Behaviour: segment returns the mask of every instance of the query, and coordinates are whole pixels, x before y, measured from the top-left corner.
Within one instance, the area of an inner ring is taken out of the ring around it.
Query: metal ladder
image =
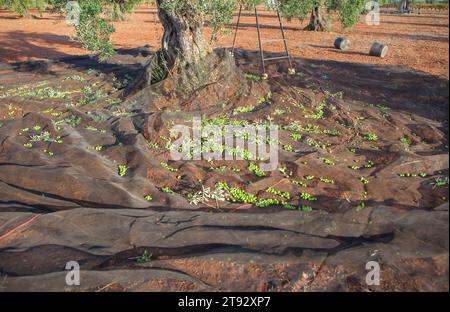
[[[263,76],[267,78],[268,76],[266,72],[266,62],[270,61],[287,59],[289,63],[289,74],[295,74],[295,70],[293,68],[292,60],[289,51],[285,34],[284,26],[283,25],[281,16],[279,11],[277,8],[277,15],[279,23],[280,31],[281,31],[282,39],[272,39],[264,40],[265,42],[274,41],[283,41],[286,55],[281,56],[277,57],[265,58],[263,48],[263,40],[261,34],[260,24],[260,20],[257,7],[255,6],[256,25],[257,27],[259,48],[260,54],[260,59],[262,68]],[[237,34],[239,30],[240,21],[242,15],[243,5],[241,5],[239,11],[238,19],[236,25],[234,37],[232,49],[232,54],[234,57],[234,53],[236,44]]]

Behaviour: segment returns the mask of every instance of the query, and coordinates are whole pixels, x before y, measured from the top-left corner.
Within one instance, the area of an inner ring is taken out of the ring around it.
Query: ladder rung
[[[265,61],[270,61],[275,60],[288,59],[291,57],[287,55],[285,56],[279,57],[267,58],[263,60]]]
[[[271,27],[280,28],[280,24],[278,23],[266,23],[260,22],[260,28],[264,29],[266,27]]]
[[[287,39],[263,39],[264,42],[268,42],[281,41],[287,41]]]

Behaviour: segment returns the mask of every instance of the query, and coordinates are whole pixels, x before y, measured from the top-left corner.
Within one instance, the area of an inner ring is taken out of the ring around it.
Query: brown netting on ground
[[[234,60],[223,50],[207,61],[209,78],[196,80],[191,77],[175,77],[137,93],[122,103],[120,95],[147,57],[119,54],[115,62],[100,64],[89,58],[70,58],[59,62],[10,65],[0,67],[0,271],[5,277],[0,286],[7,290],[29,289],[64,290],[64,264],[77,259],[82,265],[85,290],[365,290],[365,264],[371,260],[378,260],[384,269],[382,290],[448,290],[448,184],[439,185],[448,175],[448,112],[446,108],[448,82],[403,68],[297,60],[298,75],[286,76],[287,67],[282,63],[269,66],[271,78],[266,81],[257,78],[256,52],[236,51],[237,69],[230,65]],[[168,146],[172,125],[191,123],[192,118],[200,115],[210,124],[226,124],[240,119],[254,125],[269,120],[280,127],[280,171],[268,172],[260,178],[248,170],[249,161],[171,161]],[[291,194],[290,204],[295,207],[310,206],[314,211],[292,211],[280,206],[257,208],[242,202],[220,202],[218,209],[204,204],[189,204],[189,195],[222,181],[262,199],[275,197],[265,191],[271,187]],[[152,261],[140,265],[135,260],[146,250],[153,255]],[[304,192],[317,199],[311,202],[299,197]],[[195,77],[200,79],[206,68],[199,68]],[[120,174],[120,166],[126,166],[125,174]]]

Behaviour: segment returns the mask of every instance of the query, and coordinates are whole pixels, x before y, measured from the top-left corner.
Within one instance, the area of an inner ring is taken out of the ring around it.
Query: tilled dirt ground
[[[346,52],[335,50],[333,44],[336,37],[341,36],[339,24],[335,22],[332,26],[332,31],[324,33],[307,32],[302,30],[306,24],[296,20],[286,23],[286,34],[290,50],[294,56],[314,60],[323,60],[356,63],[387,65],[402,65],[439,76],[448,78],[449,66],[448,48],[449,38],[449,19],[448,12],[424,12],[410,15],[388,14],[394,12],[387,11],[381,15],[381,24],[377,26],[369,26],[364,23],[364,18],[347,36],[352,42],[352,49]],[[44,59],[87,54],[80,46],[69,38],[74,34],[73,29],[67,26],[63,18],[55,14],[43,13],[42,18],[34,18],[17,19],[13,13],[0,10],[0,62],[25,61],[35,59]],[[118,48],[135,48],[148,45],[154,50],[160,46],[162,28],[156,20],[153,7],[142,6],[126,21],[116,23],[116,32],[113,36],[113,43]],[[245,12],[237,40],[237,47],[248,50],[256,50],[258,46],[254,15]],[[269,12],[261,12],[262,40],[281,39],[276,16]],[[387,57],[383,59],[368,56],[369,48],[376,41],[389,45],[390,51]],[[264,50],[280,51],[284,48],[282,41],[263,42]],[[232,36],[224,36],[215,45],[219,47],[232,45]],[[34,12],[35,16],[39,17],[39,13]]]
[[[214,290],[304,291],[325,290],[351,291],[448,290],[448,81],[402,67],[295,59],[296,76],[286,76],[287,65],[282,63],[269,66],[270,80],[259,80],[255,51],[236,50],[236,61],[242,71],[225,72],[218,66],[215,74],[228,77],[227,88],[217,82],[182,99],[174,92],[188,92],[163,84],[151,92],[135,95],[123,103],[119,96],[151,55],[151,50],[122,50],[106,65],[88,57],[65,58],[59,61],[2,65],[0,69],[0,268],[2,290],[95,290],[99,291]],[[190,123],[191,116],[204,116],[204,125],[279,125],[279,170],[258,175],[250,166],[253,161],[171,161],[169,146],[171,125]],[[204,187],[215,188],[218,182],[227,183],[227,201],[191,203],[190,197]],[[81,287],[70,288],[65,285],[65,263],[75,260],[81,264]],[[381,286],[366,286],[366,266],[370,260],[381,264]]]

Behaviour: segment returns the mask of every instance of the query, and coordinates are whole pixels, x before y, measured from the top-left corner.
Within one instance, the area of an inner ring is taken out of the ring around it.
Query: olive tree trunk
[[[325,30],[325,26],[322,15],[320,6],[314,7],[311,14],[310,22],[306,28],[305,29],[305,30],[316,31],[323,31]]]
[[[197,0],[185,0],[182,5],[181,9],[174,10],[168,9],[167,3],[171,3],[171,0],[156,0],[158,15],[164,29],[160,48],[142,75],[131,88],[130,93],[137,91],[156,82],[163,80],[171,73],[175,74],[178,70],[188,68],[200,62],[210,54],[212,50],[204,35],[204,17],[201,11],[196,6]]]
[[[400,12],[403,13],[408,13],[410,10],[410,2],[412,1],[408,0],[402,0],[400,6]]]
[[[161,22],[164,28],[164,34],[162,38],[161,49],[170,68],[179,63],[186,65],[194,64],[205,58],[211,51],[211,49],[204,35],[204,18],[202,13],[196,6],[197,1],[193,0],[185,0],[182,10],[174,12],[166,9],[164,4],[171,0],[157,0],[158,14]]]

